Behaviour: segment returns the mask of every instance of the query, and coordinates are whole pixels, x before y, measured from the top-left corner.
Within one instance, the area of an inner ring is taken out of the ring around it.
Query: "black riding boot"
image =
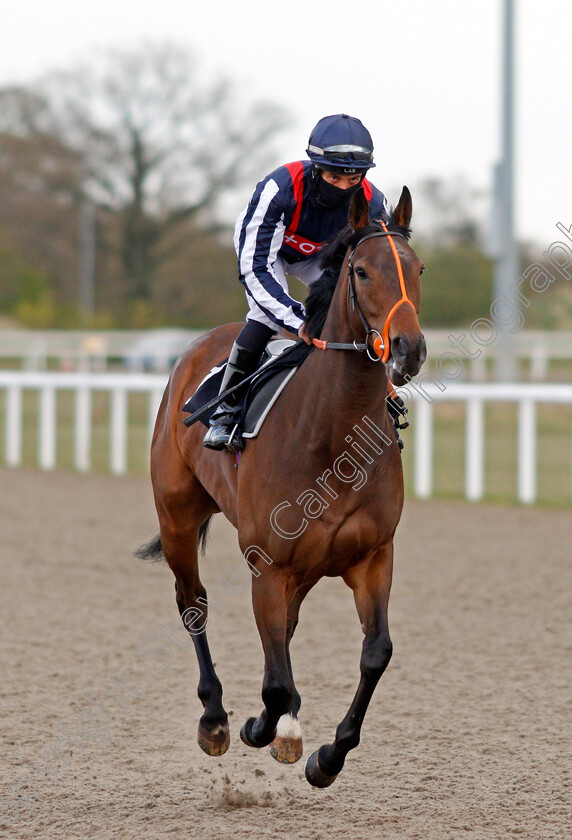
[[[234,410],[238,403],[242,388],[238,390],[225,399],[217,408],[210,421],[210,426],[203,441],[203,446],[215,450],[221,450],[230,445],[236,423],[234,417]],[[250,350],[239,345],[237,340],[233,345],[225,371],[219,393],[237,385],[255,370],[262,350]]]

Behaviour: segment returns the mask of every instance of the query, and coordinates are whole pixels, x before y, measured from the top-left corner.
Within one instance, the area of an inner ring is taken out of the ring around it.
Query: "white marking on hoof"
[[[302,738],[302,731],[298,719],[289,714],[285,714],[280,717],[277,725],[276,736],[281,738],[295,740]]]
[[[276,735],[273,742],[268,747],[273,758],[282,763],[289,764],[295,763],[302,757],[303,751],[302,731],[298,720],[290,714],[284,714],[279,720]]]

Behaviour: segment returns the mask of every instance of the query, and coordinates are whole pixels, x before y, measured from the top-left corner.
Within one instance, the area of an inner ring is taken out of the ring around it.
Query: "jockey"
[[[359,120],[343,113],[322,118],[312,131],[306,152],[310,159],[281,166],[259,182],[248,205],[237,221],[234,242],[238,257],[239,277],[244,286],[250,308],[246,324],[233,345],[219,393],[238,384],[254,371],[268,340],[283,327],[307,341],[304,333],[304,306],[289,296],[287,274],[294,275],[308,287],[320,277],[319,249],[347,225],[350,198],[361,187],[369,203],[370,218],[387,221],[389,213],[386,197],[365,179],[366,172],[373,167],[373,144],[370,134]],[[204,447],[221,450],[229,445],[234,426],[233,411],[239,401],[236,392],[218,406],[203,442]]]

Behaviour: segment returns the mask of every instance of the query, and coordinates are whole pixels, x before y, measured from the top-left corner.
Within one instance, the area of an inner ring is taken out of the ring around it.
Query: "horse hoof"
[[[230,742],[230,735],[228,723],[218,725],[211,731],[208,730],[199,722],[197,737],[198,744],[205,753],[211,756],[221,756],[228,750]]]
[[[325,773],[319,766],[319,750],[315,750],[309,757],[306,762],[305,769],[306,778],[310,784],[321,789],[327,787],[333,783],[337,777],[337,774],[332,776]]]
[[[303,751],[302,731],[297,718],[289,714],[285,714],[279,720],[277,727],[276,736],[268,748],[273,758],[282,763],[291,764],[296,762],[302,757]]]
[[[254,725],[257,718],[251,717],[245,722],[241,728],[240,733],[240,737],[244,744],[251,747],[258,748],[264,745],[257,744],[252,735],[253,724]]]
[[[248,718],[245,724],[244,722],[240,731],[240,740],[248,747],[255,747],[258,751],[262,747],[267,747],[269,743],[268,741],[262,741],[264,742],[257,741],[252,732],[253,727],[256,722],[256,718]]]
[[[277,736],[269,747],[270,753],[274,759],[282,763],[288,764],[292,764],[296,762],[302,757],[303,751],[303,744],[302,739],[288,739]]]

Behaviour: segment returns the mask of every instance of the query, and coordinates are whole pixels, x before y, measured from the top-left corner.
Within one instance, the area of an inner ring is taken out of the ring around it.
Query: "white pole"
[[[50,470],[54,468],[56,463],[56,397],[55,388],[50,386],[44,386],[40,392],[40,400],[38,421],[39,431],[39,465],[42,470]]]
[[[110,465],[112,473],[118,475],[125,474],[127,467],[127,394],[126,388],[115,388],[112,393],[111,416],[111,438]]]
[[[519,401],[518,438],[518,500],[524,504],[532,504],[536,498],[536,450],[537,446],[536,435],[536,405],[534,401],[527,399]]]
[[[21,464],[22,456],[22,389],[18,386],[12,386],[7,389],[6,406],[6,425],[5,432],[6,462],[8,467],[16,467]]]
[[[92,404],[91,391],[86,387],[81,387],[76,391],[75,398],[75,417],[74,440],[74,463],[76,468],[80,471],[85,472],[89,471],[91,464],[91,418]]]
[[[497,378],[501,381],[514,381],[517,377],[517,366],[514,330],[518,324],[519,303],[516,288],[518,273],[518,261],[514,230],[514,19],[514,0],[504,0],[503,19],[502,121],[502,159],[497,171],[497,176],[500,180],[495,189],[496,210],[495,219],[499,228],[498,242],[501,250],[496,261],[494,297],[500,312],[497,324],[498,331],[497,356]]]
[[[484,434],[484,405],[481,399],[470,399],[467,403],[465,451],[466,472],[465,477],[465,496],[470,501],[477,501],[483,498],[484,491],[484,467],[485,457]]]

